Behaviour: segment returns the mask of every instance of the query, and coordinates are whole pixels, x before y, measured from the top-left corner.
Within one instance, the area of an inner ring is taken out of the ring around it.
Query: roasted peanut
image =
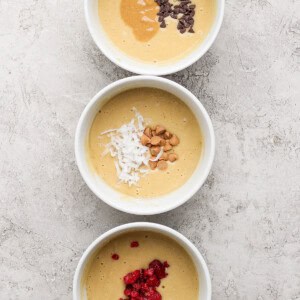
[[[151,155],[156,157],[160,151],[160,147],[158,146],[152,146],[150,149],[150,151]]]
[[[163,160],[167,161],[168,159],[168,153],[164,152],[163,153],[159,159],[159,160]]]
[[[157,166],[157,161],[149,161],[149,167],[152,169],[150,170],[154,170]]]
[[[144,133],[147,137],[151,138],[152,136],[151,128],[150,127],[146,127],[148,128],[145,128]]]
[[[166,143],[165,139],[161,139],[160,144],[160,146],[164,146]]]
[[[166,143],[163,148],[165,152],[166,151],[170,151],[172,148],[171,144],[167,141],[166,142]]]
[[[166,131],[165,127],[161,126],[162,125],[157,125],[156,130],[156,134],[158,135],[162,134]]]
[[[159,145],[161,140],[162,139],[158,136],[153,136],[150,141],[151,144],[154,145]]]
[[[170,139],[170,144],[173,146],[177,146],[179,143],[180,142],[178,137],[175,135],[173,135]]]
[[[152,134],[153,138],[155,136],[157,136],[156,131],[154,130],[152,130]]]
[[[172,153],[168,155],[168,160],[171,162],[173,162],[177,160],[178,158],[176,154],[174,153]]]
[[[141,138],[141,141],[142,145],[146,146],[146,145],[150,143],[150,139],[147,135],[143,134]]]
[[[172,136],[173,135],[169,132],[167,130],[164,134],[164,138],[166,139],[170,139]]]

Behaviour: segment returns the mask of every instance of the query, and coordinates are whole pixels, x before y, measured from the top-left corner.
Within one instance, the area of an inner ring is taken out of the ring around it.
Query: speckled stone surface
[[[103,232],[119,224],[143,220],[161,223],[178,230],[192,240],[206,258],[212,277],[213,299],[247,299],[265,300],[270,299],[295,300],[300,298],[300,112],[299,43],[300,27],[299,18],[300,4],[293,0],[228,0],[223,27],[217,40],[209,52],[198,62],[186,70],[167,77],[189,88],[202,102],[210,114],[215,128],[217,147],[215,162],[206,184],[187,204],[166,214],[150,217],[138,217],[119,212],[109,207],[96,198],[83,182],[75,163],[73,146],[75,127],[82,110],[94,94],[109,83],[131,75],[112,64],[98,51],[88,32],[84,18],[82,1],[66,0],[0,0],[0,206],[0,299],[71,299],[72,279],[76,265],[84,249]]]

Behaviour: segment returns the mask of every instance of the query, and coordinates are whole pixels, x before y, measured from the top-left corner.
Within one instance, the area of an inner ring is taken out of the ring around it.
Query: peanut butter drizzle
[[[154,0],[122,0],[120,8],[121,10],[121,14],[122,18],[126,24],[132,28],[134,36],[136,37],[136,39],[142,42],[147,42],[157,33],[159,28],[159,24],[157,20],[157,14],[159,10],[158,6]]]

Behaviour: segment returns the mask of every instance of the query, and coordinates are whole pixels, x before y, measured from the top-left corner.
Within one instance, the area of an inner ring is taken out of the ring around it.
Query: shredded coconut
[[[110,129],[101,133],[101,135],[106,135],[110,138],[110,142],[105,145],[105,150],[102,155],[106,155],[109,153],[115,160],[114,162],[118,177],[120,181],[129,185],[136,185],[142,176],[148,171],[140,168],[144,165],[148,166],[149,158],[150,160],[149,148],[141,144],[140,139],[145,128],[144,123],[144,119],[140,113],[134,107],[135,117],[128,123],[123,125],[117,129]]]

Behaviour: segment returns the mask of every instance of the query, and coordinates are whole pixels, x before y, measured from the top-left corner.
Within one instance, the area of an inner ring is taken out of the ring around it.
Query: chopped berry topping
[[[144,272],[144,275],[148,277],[151,277],[154,273],[154,269],[152,268],[148,268],[150,269],[146,269]]]
[[[130,246],[133,248],[139,247],[139,242],[137,241],[132,241]]]
[[[140,272],[139,270],[135,270],[134,272],[129,273],[125,276],[124,277],[124,283],[127,285],[135,283],[139,278],[140,276]]]
[[[168,275],[167,274],[165,271],[166,268],[163,263],[158,260],[153,260],[149,265],[149,267],[154,269],[154,272],[156,276],[160,279],[164,278]]]
[[[160,280],[154,275],[150,277],[149,277],[146,282],[148,286],[157,287],[160,285]]]
[[[115,253],[116,254],[112,254],[112,256],[111,256],[113,260],[119,260],[119,255]]]
[[[119,298],[119,300],[162,300],[162,295],[155,289],[160,286],[161,280],[167,276],[166,269],[170,266],[166,261],[162,263],[162,262],[156,259],[151,262],[150,263],[147,269],[136,270],[125,275],[123,279],[125,284],[124,295],[128,298]]]

